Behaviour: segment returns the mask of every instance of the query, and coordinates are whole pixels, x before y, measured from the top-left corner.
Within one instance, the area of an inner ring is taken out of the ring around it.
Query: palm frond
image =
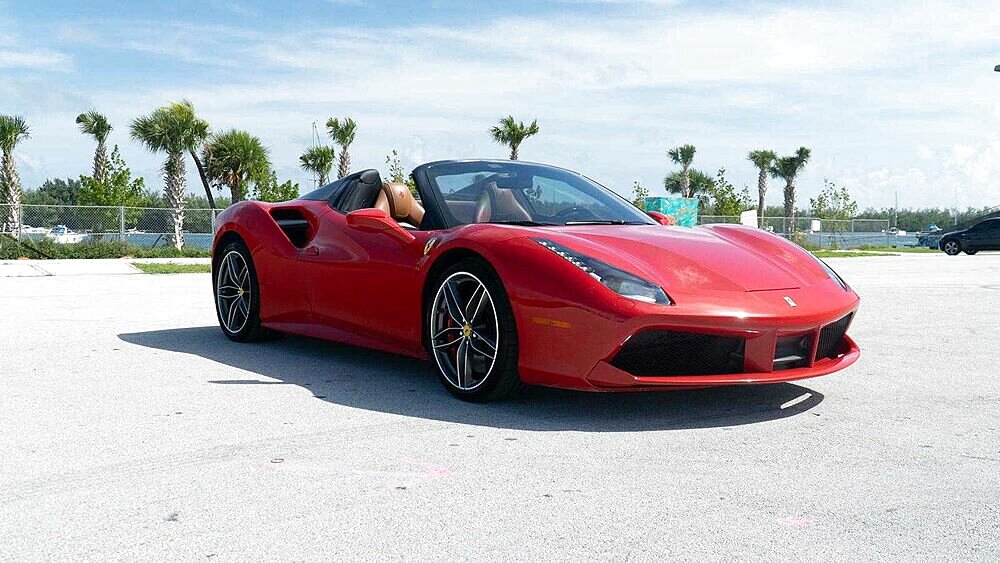
[[[511,114],[500,119],[497,125],[490,128],[490,132],[491,136],[495,142],[506,145],[518,145],[525,139],[539,132],[539,127],[537,123],[537,119],[532,121],[531,124],[526,126],[523,121],[517,122]]]
[[[333,141],[342,147],[348,147],[354,142],[355,138],[357,124],[353,118],[347,117],[343,119],[331,117],[326,123],[329,135]]]
[[[696,197],[700,194],[708,193],[709,190],[715,186],[716,180],[707,174],[697,169],[689,169],[689,190],[692,197]],[[664,178],[664,186],[667,192],[677,194],[683,194],[683,174],[680,170],[671,173]]]
[[[767,170],[775,160],[777,156],[774,151],[762,149],[760,150],[755,150],[748,153],[747,159],[751,162],[759,169]]]
[[[198,117],[191,102],[187,100],[174,102],[156,109],[151,114],[133,119],[130,129],[131,137],[153,152],[166,152],[170,154],[178,154],[198,148],[208,137],[210,129],[208,122]]]
[[[30,138],[30,129],[26,121],[22,116],[8,115],[0,115],[0,150],[7,152],[12,151],[17,144],[22,140]]]
[[[93,136],[100,144],[106,140],[113,128],[106,116],[92,109],[78,115],[75,121],[79,126],[82,133]]]
[[[245,131],[232,129],[212,136],[205,145],[202,153],[206,175],[214,183],[227,186],[237,191],[241,191],[247,182],[260,181],[268,176],[271,168],[268,149],[264,147],[260,139]],[[234,197],[242,194],[233,193]]]
[[[320,145],[308,149],[299,157],[301,169],[314,172],[323,177],[328,176],[335,158],[335,151],[333,147],[328,145]]]
[[[682,166],[687,167],[691,165],[696,151],[696,146],[689,144],[685,144],[669,150],[667,153],[671,161]]]

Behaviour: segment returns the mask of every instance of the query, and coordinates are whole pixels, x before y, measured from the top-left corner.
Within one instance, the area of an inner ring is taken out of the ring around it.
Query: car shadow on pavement
[[[225,385],[253,385],[296,384],[309,390],[320,400],[356,408],[415,417],[491,427],[546,431],[570,430],[608,432],[707,428],[750,424],[789,417],[808,411],[823,401],[822,394],[802,386],[788,383],[652,393],[587,393],[535,387],[512,401],[472,405],[454,398],[441,386],[431,363],[395,355],[296,336],[255,344],[240,344],[229,341],[216,326],[118,334],[121,340],[136,345],[198,356],[274,380],[238,379],[219,379],[217,374],[205,373],[208,382]]]

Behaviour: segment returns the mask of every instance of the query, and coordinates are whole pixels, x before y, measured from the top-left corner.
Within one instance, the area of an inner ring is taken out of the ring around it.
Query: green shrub
[[[146,248],[120,241],[91,241],[72,244],[57,244],[50,240],[19,242],[5,238],[0,240],[0,259],[9,260],[22,258],[41,259],[49,258],[58,259],[83,259],[132,257],[143,258],[210,257],[210,251],[206,249],[189,248],[177,249],[171,246],[165,246]]]

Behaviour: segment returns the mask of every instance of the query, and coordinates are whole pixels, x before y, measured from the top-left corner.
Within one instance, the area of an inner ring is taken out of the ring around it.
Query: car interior
[[[404,183],[384,183],[376,170],[366,170],[358,176],[354,185],[345,188],[343,197],[335,203],[337,209],[345,213],[366,208],[376,208],[384,211],[404,228],[413,229],[419,228],[424,216],[424,209]]]

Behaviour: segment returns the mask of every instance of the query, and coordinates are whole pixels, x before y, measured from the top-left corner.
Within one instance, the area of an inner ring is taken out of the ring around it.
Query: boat
[[[87,234],[74,232],[64,225],[58,225],[45,235],[45,238],[51,240],[57,244],[70,244],[82,242],[86,238]]]

